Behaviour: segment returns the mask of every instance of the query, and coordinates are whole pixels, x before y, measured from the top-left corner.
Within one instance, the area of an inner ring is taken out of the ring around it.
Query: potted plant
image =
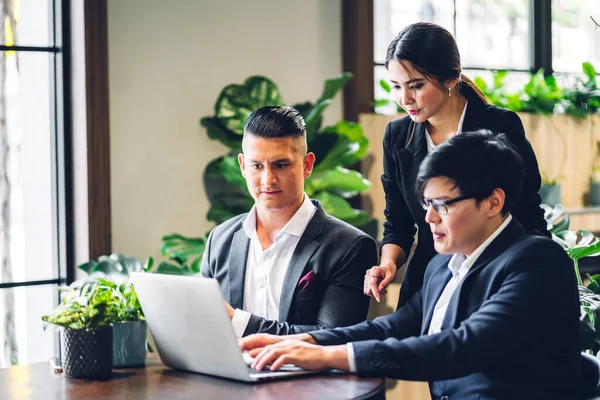
[[[104,380],[110,378],[112,371],[113,354],[112,350],[113,340],[112,322],[117,319],[119,303],[112,293],[99,285],[93,285],[81,290],[70,287],[61,287],[61,304],[49,314],[42,317],[42,320],[59,328],[63,372],[65,376],[70,377]]]
[[[144,365],[146,357],[147,325],[138,299],[133,287],[129,282],[129,273],[145,271],[151,267],[151,263],[142,268],[141,262],[135,258],[116,253],[109,255],[102,256],[95,260],[89,261],[78,266],[79,269],[87,273],[88,277],[73,283],[72,287],[79,287],[82,295],[88,293],[97,285],[106,290],[110,290],[115,298],[120,301],[116,317],[113,321],[113,367],[127,367]]]
[[[560,183],[561,177],[550,179],[545,173],[541,173],[542,180],[542,184],[540,188],[539,193],[543,203],[549,205],[556,205],[561,203],[561,185]]]

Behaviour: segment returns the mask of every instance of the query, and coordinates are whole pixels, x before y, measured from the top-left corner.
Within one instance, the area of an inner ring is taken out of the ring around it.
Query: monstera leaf
[[[224,126],[218,118],[214,117],[205,117],[201,119],[201,125],[205,127],[207,132],[208,137],[213,140],[217,140],[233,150],[233,151],[240,152],[242,151],[242,136],[234,132],[229,130]]]
[[[91,277],[96,278],[112,278],[115,282],[122,283],[128,281],[130,272],[138,272],[144,269],[140,261],[136,258],[117,253],[112,253],[114,254],[100,256],[97,260],[91,260],[77,266],[78,269],[86,273]]]
[[[318,192],[325,190],[335,192],[343,197],[348,198],[354,196],[363,191],[371,187],[371,182],[367,180],[358,172],[353,170],[349,170],[338,166],[331,170],[313,174],[305,180],[305,191],[310,198]]]
[[[278,106],[282,105],[282,101],[281,96],[277,87],[272,81],[265,77],[259,76],[251,76],[242,85],[232,84],[225,87],[222,91],[215,105],[215,116],[221,122],[222,126],[240,136],[243,134],[243,127],[250,113],[259,108],[270,105],[274,106]]]
[[[313,198],[320,201],[324,209],[328,214],[340,219],[352,225],[359,227],[365,225],[373,219],[363,211],[352,208],[350,204],[341,196],[329,192],[323,191],[314,195]]]

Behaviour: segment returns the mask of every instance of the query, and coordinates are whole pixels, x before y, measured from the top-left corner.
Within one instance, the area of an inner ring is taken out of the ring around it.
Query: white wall
[[[277,82],[286,104],[318,99],[324,79],[338,75],[341,71],[341,5],[339,0],[217,0],[180,0],[167,2],[158,0],[108,0],[108,11],[111,153],[111,178],[113,251],[122,252],[141,258],[158,255],[161,235],[172,232],[201,236],[212,227],[205,217],[209,205],[204,193],[202,178],[204,167],[209,161],[225,152],[225,147],[208,139],[199,119],[213,114],[214,103],[221,89],[229,83],[240,83],[253,74],[264,75]],[[325,123],[334,123],[342,117],[340,95],[326,114]]]

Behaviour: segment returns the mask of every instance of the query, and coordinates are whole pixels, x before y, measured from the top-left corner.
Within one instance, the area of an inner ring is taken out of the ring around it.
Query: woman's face
[[[425,122],[440,111],[445,104],[448,98],[448,90],[444,90],[417,71],[409,61],[399,62],[393,58],[388,64],[388,74],[391,85],[391,96],[410,116],[413,121],[419,123]]]

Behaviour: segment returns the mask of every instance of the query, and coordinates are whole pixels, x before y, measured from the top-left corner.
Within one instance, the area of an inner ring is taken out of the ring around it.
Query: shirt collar
[[[303,201],[300,207],[292,217],[275,237],[275,241],[282,234],[284,233],[296,236],[300,236],[303,234],[306,227],[315,213],[316,208],[305,192],[303,196]],[[256,233],[256,205],[254,205],[248,214],[243,223],[244,230],[247,236],[251,239]]]
[[[474,264],[491,242],[499,236],[502,231],[506,228],[512,219],[512,215],[509,215],[501,225],[468,257],[463,254],[454,254],[449,262],[448,267],[451,271],[454,277],[460,274],[461,271],[467,272]]]

